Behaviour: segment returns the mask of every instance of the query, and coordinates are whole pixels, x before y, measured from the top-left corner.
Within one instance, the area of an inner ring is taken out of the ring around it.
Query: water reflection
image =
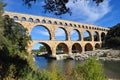
[[[35,57],[35,62],[39,69],[47,69],[51,71],[54,71],[58,70],[59,67],[65,74],[69,75],[76,64],[81,63],[81,62],[73,60],[58,60],[60,61],[55,60],[47,59],[43,57]],[[101,62],[103,65],[104,71],[106,75],[110,78],[120,79],[120,61],[101,61]]]

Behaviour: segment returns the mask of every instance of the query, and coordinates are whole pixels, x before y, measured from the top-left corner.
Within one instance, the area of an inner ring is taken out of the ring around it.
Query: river
[[[65,74],[69,74],[72,70],[73,67],[78,63],[80,63],[80,61],[70,60],[61,60],[57,61],[59,60],[47,59],[43,57],[39,57],[35,56],[34,59],[35,57],[35,62],[36,64],[39,69],[47,69],[51,71],[52,71],[56,70],[56,66],[60,68]],[[120,61],[100,61],[103,65],[104,72],[109,78],[113,79],[117,80],[115,79],[120,80]]]

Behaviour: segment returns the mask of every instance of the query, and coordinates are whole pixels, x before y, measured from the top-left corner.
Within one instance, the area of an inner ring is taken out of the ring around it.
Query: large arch
[[[32,52],[34,51],[38,51],[38,53],[36,54],[43,53],[44,53],[48,55],[52,55],[52,51],[50,46],[46,43],[41,42],[37,42],[39,43],[34,44],[32,48]],[[45,48],[45,50],[40,49],[42,48]],[[35,53],[33,53],[33,54],[34,54]]]
[[[70,39],[74,41],[78,41],[81,40],[81,36],[79,31],[75,29],[73,29],[70,34]]]
[[[90,43],[86,43],[88,44],[85,44],[85,51],[93,51],[93,47]]]
[[[90,32],[87,30],[86,31],[85,30],[83,34],[84,40],[85,41],[92,41],[92,37]]]
[[[99,41],[99,34],[96,30],[94,33],[94,41]]]
[[[82,52],[82,48],[80,44],[78,43],[74,43],[72,46],[72,53],[81,53]]]
[[[55,40],[67,40],[67,36],[68,36],[67,32],[64,28],[60,27],[58,27],[57,29],[56,27],[55,34]]]
[[[56,48],[56,54],[68,54],[69,52],[68,46],[64,43],[59,43]]]
[[[34,27],[33,27],[30,33],[31,39],[34,40],[51,40],[51,35],[50,31],[46,26],[42,25],[38,25]]]
[[[100,44],[96,43],[95,45],[95,49],[100,49],[100,47],[101,49]]]

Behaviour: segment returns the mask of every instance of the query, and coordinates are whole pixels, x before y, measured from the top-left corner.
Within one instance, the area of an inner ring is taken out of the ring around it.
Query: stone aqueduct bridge
[[[29,43],[28,51],[31,52],[32,48],[35,44],[40,43],[45,45],[48,51],[48,52],[52,54],[52,56],[55,56],[57,51],[56,50],[57,46],[60,45],[63,47],[63,52],[68,54],[72,54],[72,50],[75,49],[77,53],[78,52],[90,51],[97,49],[95,48],[100,48],[102,45],[102,40],[105,35],[109,29],[110,28],[105,28],[98,26],[86,24],[75,22],[63,20],[51,18],[38,16],[31,15],[18,13],[10,12],[5,12],[4,15],[9,15],[9,17],[14,19],[17,22],[21,24],[26,28],[28,29],[29,34],[30,34],[32,30],[35,26],[40,25],[44,26],[49,32],[50,36],[50,40],[32,40],[30,45]],[[55,31],[57,28],[61,28],[65,31],[66,35],[66,40],[62,41],[64,40],[59,41],[61,40],[55,40]],[[76,30],[79,34],[79,40],[77,40],[75,41],[70,39],[70,34],[72,30]],[[90,36],[90,40],[89,41],[85,41],[83,35],[86,30],[88,32]],[[97,33],[97,40],[94,40],[94,32]]]

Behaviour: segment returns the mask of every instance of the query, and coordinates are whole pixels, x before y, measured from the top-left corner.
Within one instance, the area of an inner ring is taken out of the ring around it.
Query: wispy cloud
[[[63,29],[59,28],[57,28],[55,32],[55,36],[64,36],[65,35],[65,31]]]
[[[110,0],[105,0],[102,4],[101,2],[99,6],[97,6],[94,2],[94,4],[89,1],[79,0],[75,3],[73,5],[73,0],[70,0],[68,4],[67,3],[68,8],[69,6],[72,12],[72,14],[71,18],[81,20],[81,19],[85,21],[86,22],[91,22],[91,23],[96,21],[100,19],[104,16],[111,11],[111,7],[109,6]]]
[[[44,31],[36,28],[34,29],[35,33],[41,34],[46,36],[50,36],[49,35],[48,31]]]

